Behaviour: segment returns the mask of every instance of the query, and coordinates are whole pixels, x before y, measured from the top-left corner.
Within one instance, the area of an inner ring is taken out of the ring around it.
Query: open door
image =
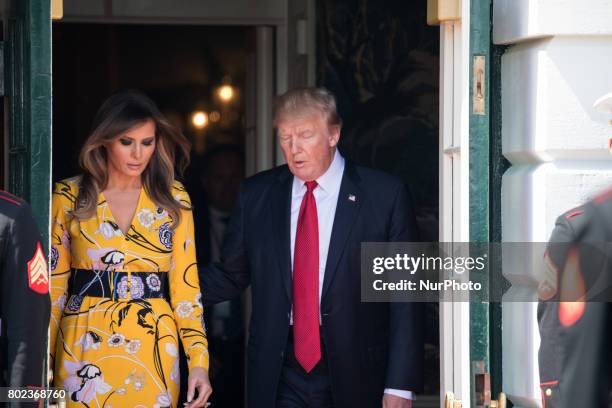
[[[468,92],[469,40],[469,1],[456,2],[460,8],[451,16],[445,16],[440,23],[440,215],[440,242],[466,242],[470,240],[469,197],[469,121],[467,96]],[[440,307],[440,397],[441,407],[470,407],[470,304],[465,302],[441,302]]]
[[[499,162],[504,159],[496,153],[495,120],[490,120],[498,105],[490,102],[490,95],[499,89],[499,83],[491,80],[491,72],[496,72],[491,50],[491,0],[478,0],[446,1],[440,0],[434,3],[442,15],[452,9],[456,12],[441,16],[440,105],[440,242],[498,242],[501,172]],[[497,394],[501,391],[501,305],[487,302],[444,302],[440,306],[441,378],[441,402],[443,407],[484,407],[493,406],[506,396]],[[499,271],[490,269],[487,280],[495,279]]]

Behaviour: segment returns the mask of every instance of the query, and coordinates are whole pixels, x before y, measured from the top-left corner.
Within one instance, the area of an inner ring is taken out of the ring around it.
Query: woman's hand
[[[185,403],[185,408],[200,408],[204,407],[212,392],[212,388],[209,380],[208,371],[201,367],[195,367],[190,370],[188,380],[187,403]],[[197,399],[194,400],[196,389],[197,391]]]

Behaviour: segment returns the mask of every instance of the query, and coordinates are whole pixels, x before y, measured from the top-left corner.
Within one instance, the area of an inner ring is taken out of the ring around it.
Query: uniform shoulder
[[[575,236],[588,222],[590,218],[588,209],[586,204],[582,204],[566,211],[557,217],[554,228],[551,234],[550,241],[553,242],[562,242],[571,241]]]
[[[603,212],[607,214],[612,214],[612,188],[599,194],[593,198],[592,202],[593,206],[597,208],[598,210]]]
[[[20,207],[25,204],[25,201],[19,197],[16,196],[6,191],[2,190],[0,190],[0,202],[4,206],[13,206]]]
[[[3,190],[0,190],[0,233],[4,236],[10,229],[18,229],[22,231],[28,231],[31,225],[35,225],[31,208],[28,202],[14,195]]]
[[[559,217],[559,219],[565,220],[569,222],[578,222],[584,218],[585,208],[585,204],[574,207],[566,211],[562,214]]]
[[[601,223],[603,227],[610,231],[612,230],[612,188],[597,195],[585,206],[585,210],[593,217],[598,221],[595,222]]]
[[[583,204],[568,210],[563,213],[557,218],[553,232],[551,236],[551,241],[566,241],[580,235],[583,230],[592,228],[594,222],[601,223],[605,223],[612,219],[612,188],[597,195],[591,200]]]
[[[0,190],[0,213],[2,216],[3,224],[19,218],[21,214],[30,213],[29,204],[21,198],[3,190]]]
[[[566,211],[557,217],[554,227],[549,238],[549,243],[554,243],[569,242],[573,241],[577,233],[585,223],[586,218],[584,214],[584,205],[579,205],[581,206],[574,207]]]

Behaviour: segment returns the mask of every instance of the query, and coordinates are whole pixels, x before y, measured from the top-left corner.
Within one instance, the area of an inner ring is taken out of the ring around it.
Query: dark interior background
[[[358,0],[318,0],[317,8],[317,82],[337,95],[339,111],[344,121],[339,150],[347,157],[360,164],[394,174],[403,179],[410,191],[414,201],[421,240],[431,242],[438,241],[439,149],[438,127],[439,63],[439,27],[426,26],[426,1]],[[426,317],[425,394],[439,396],[439,317],[437,304],[428,304]]]
[[[78,152],[90,130],[91,123],[96,111],[103,101],[114,92],[124,89],[139,89],[152,98],[171,121],[180,126],[193,145],[193,163],[213,145],[225,143],[244,145],[244,90],[248,58],[254,53],[254,29],[249,27],[131,25],[53,23],[53,181],[78,174]],[[196,129],[191,122],[192,113],[200,110],[208,113],[219,112],[219,120],[208,124],[203,130]],[[236,90],[234,99],[229,103],[221,103],[216,94],[218,87],[228,83]]]

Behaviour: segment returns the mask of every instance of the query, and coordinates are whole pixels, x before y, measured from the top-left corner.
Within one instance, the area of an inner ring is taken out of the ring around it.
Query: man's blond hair
[[[328,90],[322,87],[305,87],[290,90],[281,95],[277,96],[274,105],[274,126],[277,126],[279,122],[282,118],[300,115],[310,110],[314,110],[323,114],[329,127],[333,127],[342,128],[342,120],[337,111],[335,96]]]

